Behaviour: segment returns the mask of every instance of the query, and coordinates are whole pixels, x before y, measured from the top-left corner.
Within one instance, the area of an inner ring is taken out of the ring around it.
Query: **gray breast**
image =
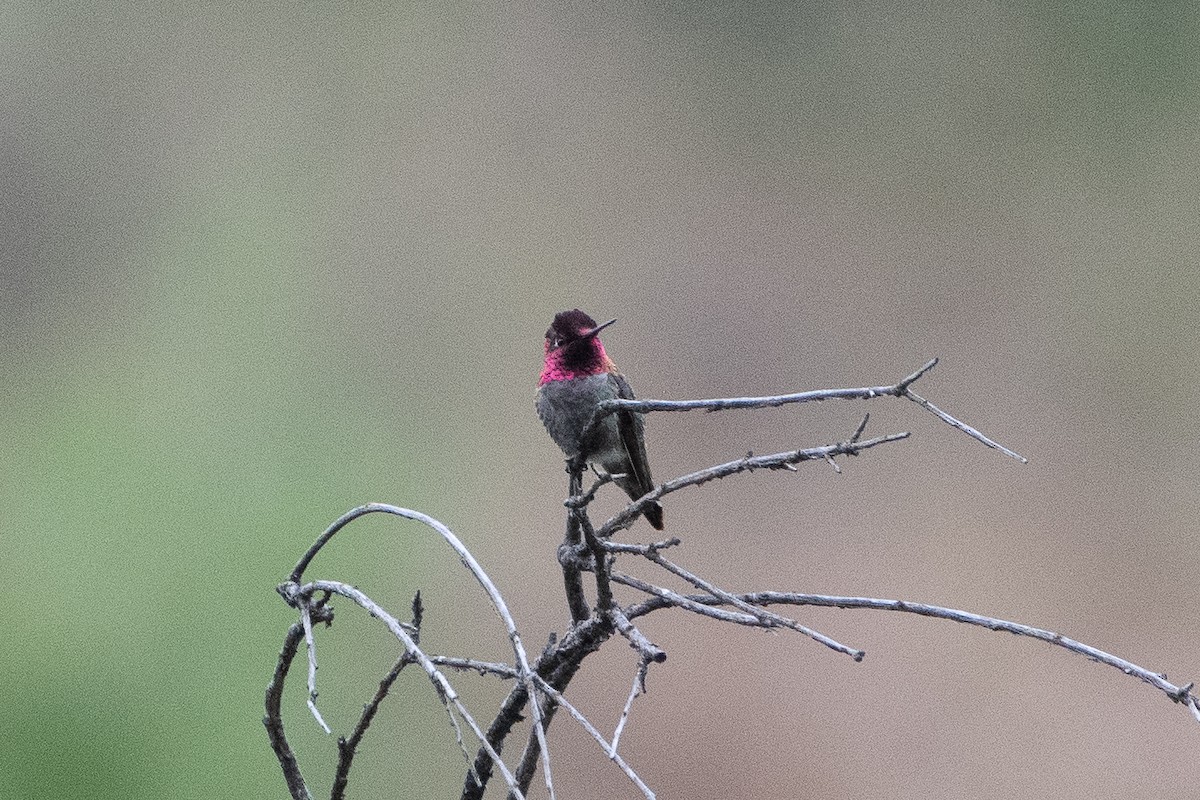
[[[606,418],[583,448],[579,437],[591,419],[597,403],[617,397],[616,388],[606,373],[566,381],[552,381],[545,384],[538,391],[536,405],[538,413],[550,435],[568,457],[573,457],[583,449],[591,456],[611,448],[616,438],[616,419],[611,415]]]

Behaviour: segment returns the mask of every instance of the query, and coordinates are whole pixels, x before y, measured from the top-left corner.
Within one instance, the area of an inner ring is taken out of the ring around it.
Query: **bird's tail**
[[[660,531],[663,530],[663,508],[658,502],[654,502],[645,508],[644,515],[653,528]]]
[[[653,485],[641,486],[631,477],[622,475],[615,478],[615,482],[624,490],[631,500],[636,501],[653,489]],[[663,530],[663,508],[657,501],[649,505],[643,510],[643,514],[652,527],[659,531]]]

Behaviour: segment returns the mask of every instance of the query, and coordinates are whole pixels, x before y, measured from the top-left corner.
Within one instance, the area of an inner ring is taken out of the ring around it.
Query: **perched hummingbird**
[[[581,438],[599,403],[614,398],[635,399],[632,389],[608,356],[598,336],[600,331],[614,323],[615,319],[598,325],[595,320],[579,309],[557,313],[545,336],[544,365],[540,378],[536,402],[537,411],[551,437],[569,458],[580,456],[612,475],[616,483],[635,501],[654,488],[645,449],[642,415],[619,410],[603,418],[584,442]],[[663,530],[663,508],[656,501],[645,509],[644,516],[655,529]]]

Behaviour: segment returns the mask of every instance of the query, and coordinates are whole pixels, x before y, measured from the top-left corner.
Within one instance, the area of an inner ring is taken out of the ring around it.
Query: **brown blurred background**
[[[470,5],[49,6],[16,2],[0,27],[0,386],[6,412],[0,416],[0,572],[8,589],[0,670],[0,797],[283,797],[285,787],[260,725],[262,694],[290,615],[273,590],[322,527],[349,507],[373,499],[417,508],[444,520],[470,546],[508,596],[532,649],[567,619],[554,553],[562,532],[563,464],[531,408],[544,331],[554,312],[571,307],[620,320],[604,341],[641,396],[672,399],[890,383],[939,355],[918,391],[1031,458],[1021,467],[897,400],[648,418],[648,448],[659,481],[723,460],[843,439],[869,409],[874,433],[911,429],[913,439],[830,468],[744,476],[671,496],[666,515],[680,561],[730,589],[770,588],[904,598],[958,607],[1054,629],[1185,681],[1200,678],[1196,640],[1198,327],[1200,223],[1200,13],[1187,4],[492,4]],[[644,632],[669,651],[623,736],[624,754],[663,798],[1178,798],[1196,795],[1200,725],[1160,693],[1116,671],[1031,641],[899,614],[803,610],[799,619],[869,653],[859,665],[799,637],[728,629],[678,614],[649,617]],[[353,582],[399,610],[423,588],[430,650],[502,658],[504,636],[455,557],[412,524],[368,519],[342,537],[309,574]],[[456,797],[464,768],[444,715],[417,673],[403,679],[359,758],[354,797]],[[343,604],[336,627],[319,638],[321,708],[343,733],[394,655],[386,637]],[[560,798],[631,798],[639,795],[565,715],[552,728]],[[583,670],[569,696],[611,732],[636,661],[618,640]],[[301,672],[287,697],[290,729],[317,794],[326,793],[334,746],[305,712]],[[496,681],[460,679],[461,692],[485,720],[503,692]]]

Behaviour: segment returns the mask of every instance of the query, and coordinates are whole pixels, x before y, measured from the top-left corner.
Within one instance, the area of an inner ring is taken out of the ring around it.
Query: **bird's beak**
[[[614,318],[608,321],[598,325],[584,332],[580,335],[580,339],[589,339],[594,337],[600,333],[604,329],[615,323],[618,320]]]

